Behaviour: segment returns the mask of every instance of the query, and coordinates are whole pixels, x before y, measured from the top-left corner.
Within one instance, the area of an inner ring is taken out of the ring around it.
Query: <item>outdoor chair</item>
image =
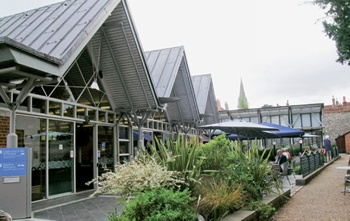
[[[295,178],[294,166],[296,159],[293,159],[289,165],[288,170],[288,175],[293,175],[295,179],[296,177]]]
[[[287,161],[280,165],[281,167],[282,172],[280,172],[280,178],[283,179],[281,178],[286,177],[290,185],[291,185],[288,175],[288,172],[289,162]]]
[[[346,192],[348,192],[350,191],[347,191],[346,187],[348,186],[346,185],[350,185],[350,170],[347,170],[347,173],[344,178],[344,196]]]

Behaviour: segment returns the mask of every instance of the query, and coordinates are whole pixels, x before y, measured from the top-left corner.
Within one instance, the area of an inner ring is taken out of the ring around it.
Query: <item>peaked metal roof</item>
[[[8,68],[9,63],[22,69],[28,67],[32,68],[27,72],[41,71],[61,78],[70,68],[75,61],[85,49],[89,51],[90,61],[97,70],[103,71],[99,78],[99,85],[103,87],[108,95],[114,110],[119,111],[124,111],[146,109],[157,109],[159,105],[146,64],[141,46],[125,0],[68,0],[63,2],[47,6],[10,16],[0,18],[0,46],[5,45],[12,50],[23,52],[30,58],[25,63],[20,63],[20,58],[14,53],[10,53],[12,61],[0,59],[0,68]],[[54,66],[50,70],[44,66],[40,67],[33,65],[33,58]],[[6,77],[9,78],[14,72],[10,71]]]
[[[181,45],[180,47],[176,47],[151,51],[145,52],[145,56],[158,97],[163,98],[170,98],[175,97],[180,99],[179,101],[165,104],[165,109],[168,113],[168,117],[170,122],[174,123],[178,122],[183,123],[197,123],[200,119],[199,112],[193,87],[191,78],[184,49]]]
[[[202,123],[200,124],[207,124],[218,123],[220,122],[219,115],[216,104],[216,100],[211,74],[206,74],[204,75],[198,75],[192,76],[192,81],[195,93],[198,106],[200,115],[202,119]]]

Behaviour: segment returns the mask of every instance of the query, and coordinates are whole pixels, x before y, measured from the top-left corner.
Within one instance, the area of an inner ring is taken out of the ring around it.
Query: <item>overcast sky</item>
[[[242,78],[246,95],[250,108],[259,107],[265,104],[276,105],[285,105],[288,99],[290,105],[314,103],[320,103],[331,104],[332,95],[341,102],[345,95],[350,102],[350,67],[334,62],[337,58],[335,43],[324,34],[321,20],[325,14],[316,6],[305,4],[305,0],[252,0],[248,1],[236,0],[128,0],[129,5],[144,51],[180,46],[184,46],[191,75],[212,74],[216,98],[220,100],[223,107],[226,101],[231,109],[236,109],[239,93],[240,79]],[[0,0],[1,5],[0,12],[0,17],[60,1],[54,0]]]

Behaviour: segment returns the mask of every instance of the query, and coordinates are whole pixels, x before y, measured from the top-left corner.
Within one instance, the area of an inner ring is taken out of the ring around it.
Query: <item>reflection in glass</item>
[[[91,125],[77,124],[76,129],[76,185],[76,189],[78,192],[81,191],[91,189],[93,188],[93,184],[88,186],[85,183],[93,179],[93,126]]]
[[[113,136],[113,127],[104,126],[100,126],[98,129],[98,166],[99,176],[103,173],[107,171],[113,171],[114,169],[114,157]]]
[[[45,130],[45,126],[46,120],[42,119],[20,116],[16,116],[16,125],[17,131],[21,131],[22,135],[18,137],[18,143],[27,148],[32,148],[32,184],[32,200],[34,201],[44,199],[46,196],[46,143],[45,136],[43,140],[39,138],[41,138],[41,129]]]
[[[49,134],[45,134],[49,144],[49,160],[48,164],[49,172],[49,195],[53,195],[62,193],[71,192],[73,191],[73,161],[74,157],[73,152],[73,123],[60,121],[50,120],[49,123]]]

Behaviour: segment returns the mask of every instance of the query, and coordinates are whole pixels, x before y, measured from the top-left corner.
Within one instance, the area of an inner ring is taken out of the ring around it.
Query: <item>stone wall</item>
[[[336,104],[324,106],[323,126],[325,127],[324,133],[329,136],[332,144],[336,144],[335,141],[336,138],[350,131],[350,105],[347,105],[347,102],[343,102],[343,104]]]

